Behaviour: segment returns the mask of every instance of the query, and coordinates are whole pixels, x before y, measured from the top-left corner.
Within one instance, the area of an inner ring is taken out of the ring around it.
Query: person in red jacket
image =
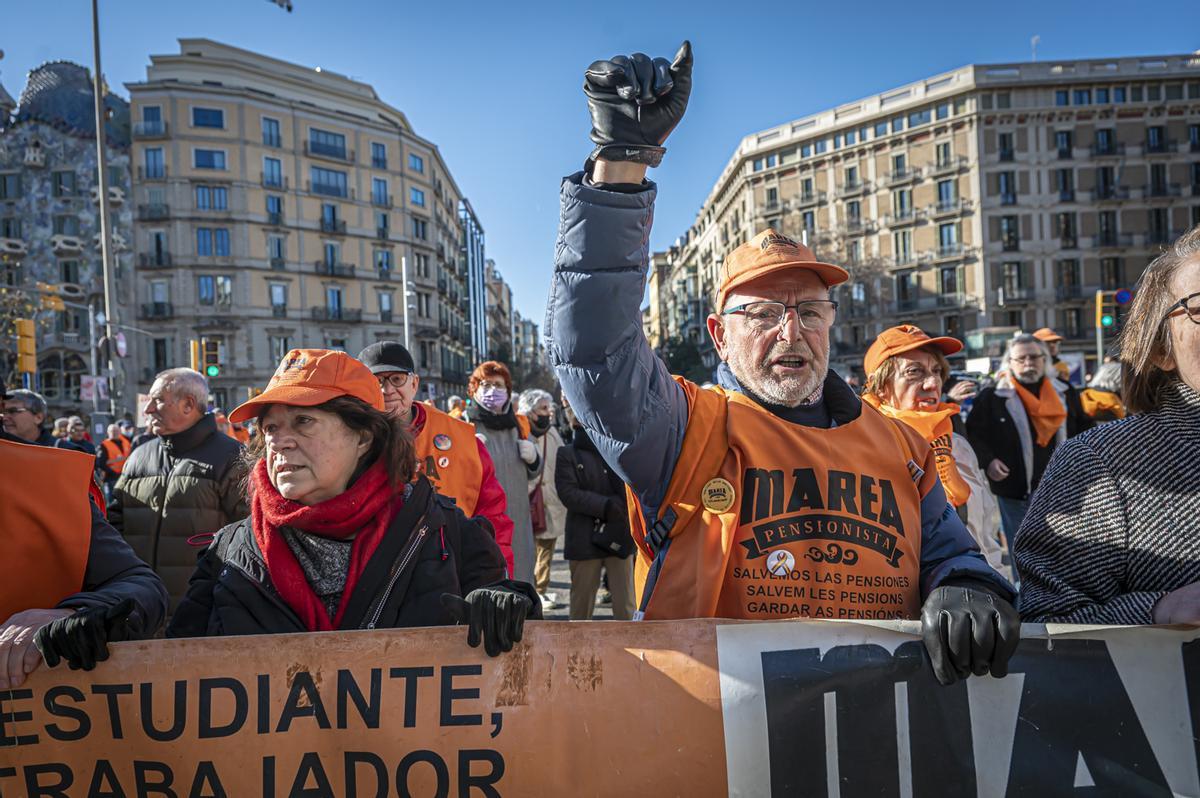
[[[506,494],[497,479],[493,462],[484,444],[476,437],[473,425],[456,419],[432,406],[415,401],[420,382],[411,353],[398,342],[382,341],[367,347],[357,356],[376,376],[384,395],[386,411],[390,416],[407,421],[413,434],[419,467],[434,485],[438,493],[454,499],[466,516],[483,516],[490,522],[505,559],[509,575],[514,571],[512,546],[513,524],[506,511]]]

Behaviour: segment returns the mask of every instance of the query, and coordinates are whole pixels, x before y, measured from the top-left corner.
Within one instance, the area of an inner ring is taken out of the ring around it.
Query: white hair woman
[[[1200,472],[1194,456],[1200,445],[1200,229],[1197,225],[1148,265],[1139,281],[1119,343],[1124,399],[1132,416],[1098,426],[1058,447],[1013,544],[1014,560],[1023,583],[1017,606],[1026,621],[1098,624],[1200,624]]]
[[[552,394],[540,389],[531,389],[521,393],[517,411],[530,419],[531,439],[539,449],[544,467],[538,477],[529,479],[529,493],[532,525],[535,539],[536,555],[534,572],[535,586],[541,598],[544,611],[559,608],[556,596],[548,592],[553,556],[558,541],[563,533],[567,512],[558,495],[554,478],[558,452],[563,445],[562,437],[554,424],[555,410]]]

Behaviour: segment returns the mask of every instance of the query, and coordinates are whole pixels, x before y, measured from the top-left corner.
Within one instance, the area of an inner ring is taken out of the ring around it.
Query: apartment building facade
[[[515,353],[514,308],[511,288],[492,259],[487,259],[486,264],[488,358],[506,361],[511,361]]]
[[[89,319],[104,308],[104,283],[100,236],[94,104],[90,71],[80,65],[57,60],[30,71],[18,103],[0,86],[0,318],[0,359],[6,384],[15,388],[15,342],[3,329],[12,318],[32,318],[36,321],[37,369],[31,386],[46,397],[51,417],[109,410],[108,400],[81,401],[80,386],[84,375],[104,375],[105,361],[92,355],[104,331]],[[104,99],[108,114],[105,132],[113,274],[112,319],[126,344],[125,357],[115,357],[113,383],[108,387],[119,413],[133,412],[137,386],[131,382],[139,352],[140,336],[135,333],[133,271],[129,115],[128,103],[110,92]],[[51,307],[47,300],[53,296],[65,304]]]
[[[967,66],[745,137],[690,227],[665,254],[663,325],[666,336],[695,336],[705,349],[706,365],[716,362],[702,327],[714,294],[717,268],[728,252],[767,226],[810,245],[819,257],[848,267],[852,279],[835,292],[841,308],[833,340],[834,360],[849,368],[861,367],[861,355],[879,330],[898,323],[916,323],[926,330],[966,338],[968,356],[992,355],[1012,330],[1052,326],[1065,335],[1064,349],[1095,357],[1094,298],[1097,289],[1130,288],[1161,247],[1200,221],[1200,54]]]
[[[464,390],[471,348],[470,303],[459,210],[463,197],[435,144],[416,134],[404,113],[384,103],[370,85],[324,70],[303,67],[205,39],[181,39],[179,54],[152,56],[145,81],[130,84],[136,216],[135,236],[139,324],[149,332],[139,383],[146,387],[159,369],[188,364],[190,339],[216,340],[221,351],[221,374],[210,380],[215,405],[226,409],[244,400],[249,390],[264,386],[289,348],[342,348],[352,354],[380,339],[404,340],[404,315],[409,314],[409,346],[422,376],[422,398],[436,398]],[[406,271],[408,296],[401,291]]]

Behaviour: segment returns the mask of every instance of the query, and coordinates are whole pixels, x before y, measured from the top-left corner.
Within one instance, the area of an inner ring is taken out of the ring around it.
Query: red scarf
[[[384,464],[378,461],[370,467],[342,494],[311,506],[305,506],[283,497],[269,480],[265,459],[258,462],[252,473],[251,517],[254,536],[262,553],[272,583],[284,602],[295,611],[309,631],[330,631],[338,628],[357,581],[382,539],[391,521],[403,506],[403,497],[392,489]],[[280,531],[285,526],[325,537],[344,540],[357,533],[353,540],[348,574],[336,616],[331,620],[325,607],[312,589],[299,563]]]

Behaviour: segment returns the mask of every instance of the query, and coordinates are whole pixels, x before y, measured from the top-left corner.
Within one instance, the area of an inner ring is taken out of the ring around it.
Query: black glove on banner
[[[652,59],[641,53],[593,62],[585,73],[584,89],[592,119],[591,139],[597,145],[589,158],[589,165],[600,157],[613,161],[630,161],[658,167],[666,150],[661,145],[684,115],[690,94],[693,59],[690,42],[684,41],[672,63],[663,58]]]
[[[493,586],[475,589],[464,598],[450,593],[443,593],[441,599],[443,605],[459,624],[469,625],[468,644],[472,647],[478,647],[482,638],[487,655],[492,657],[511,650],[514,643],[522,640],[524,622],[534,611],[535,605],[527,596],[504,587]],[[539,603],[536,607],[538,618],[541,608]]]
[[[949,685],[972,674],[983,675],[989,672],[997,678],[1008,674],[1008,662],[1018,646],[1020,635],[1020,616],[1010,603],[986,590],[956,586],[941,586],[932,592],[923,605],[921,618],[923,642],[931,660],[935,676],[942,685]]]
[[[112,607],[87,609],[57,620],[40,628],[35,635],[35,644],[42,653],[47,666],[54,667],[64,658],[72,669],[92,670],[97,663],[109,658],[108,643],[129,639],[127,622],[137,607],[132,599],[126,599]]]

